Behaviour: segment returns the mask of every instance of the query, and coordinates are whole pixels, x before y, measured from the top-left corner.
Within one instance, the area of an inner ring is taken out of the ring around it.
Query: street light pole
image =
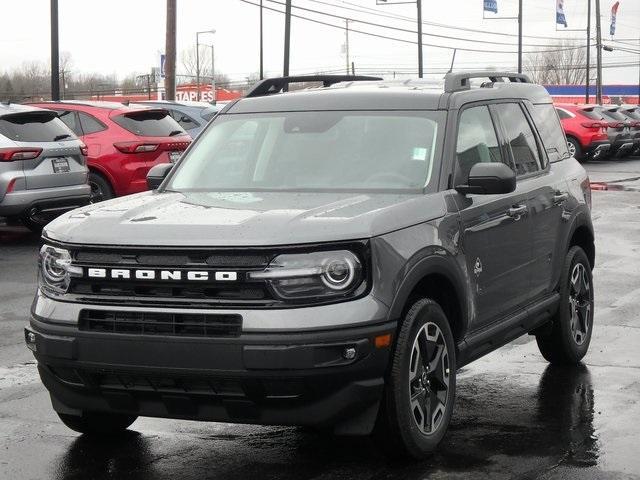
[[[212,41],[211,48],[211,71],[212,75],[211,79],[212,95],[212,102],[215,106],[216,102],[216,92],[215,71],[215,66],[214,45]]]
[[[58,0],[51,0],[50,5],[51,41],[51,99],[55,101],[60,100],[60,90],[59,67],[59,38],[58,31],[59,33],[58,24]]]
[[[418,77],[423,79],[423,54],[422,31],[422,0],[416,0],[417,10],[417,21],[418,43]]]
[[[196,85],[197,91],[196,100],[199,101],[200,99],[200,73],[199,50],[199,36],[200,32],[197,32],[196,35]]]
[[[260,49],[259,56],[260,60],[259,71],[259,77],[261,81],[264,77],[263,60],[263,0],[260,0],[260,19],[259,23],[260,39]]]
[[[349,41],[349,19],[345,19],[345,43],[346,65],[346,74],[349,75],[350,67],[350,62]]]
[[[283,76],[285,77],[289,76],[290,48],[290,40],[291,18],[291,0],[286,0],[285,13],[285,20],[284,43],[284,53],[283,72]],[[287,91],[287,85],[285,84],[284,90]]]
[[[591,0],[587,0],[588,4],[587,21],[587,37],[586,66],[586,76],[585,103],[589,105],[590,97],[590,44],[591,14]]]
[[[201,99],[200,76],[200,69],[199,46],[199,35],[208,33],[211,34],[215,34],[216,30],[214,28],[209,30],[196,32],[196,85],[197,93],[196,97],[199,102]],[[212,59],[212,76],[213,74],[213,57]],[[213,46],[212,48],[212,58],[213,56]],[[215,98],[215,91],[214,96]]]
[[[522,73],[523,59],[523,4],[523,0],[519,0],[518,23],[518,73]]]

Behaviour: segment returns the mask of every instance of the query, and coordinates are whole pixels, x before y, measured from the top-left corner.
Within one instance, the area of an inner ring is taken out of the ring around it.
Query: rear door
[[[562,169],[554,168],[555,164],[570,157],[564,135],[552,104],[533,104],[524,102],[525,111],[533,135],[531,145],[537,147],[540,164],[539,173],[531,174],[522,182],[529,185],[531,194],[530,199],[532,227],[533,258],[531,282],[531,292],[534,297],[541,297],[553,291],[565,253],[561,239],[566,238],[568,223],[564,221],[565,205],[569,197],[569,186]]]
[[[51,111],[33,111],[7,115],[0,119],[0,133],[14,141],[17,147],[34,150],[39,153],[33,158],[21,161],[27,189],[52,188],[86,183],[87,177],[87,172],[85,159],[80,150],[80,143],[75,135],[57,116],[57,112]]]
[[[528,208],[528,191],[519,185],[514,193],[495,195],[460,195],[458,199],[462,231],[461,245],[465,256],[476,307],[474,329],[478,329],[516,310],[529,299],[529,278],[532,256],[530,239],[531,223]],[[514,168],[510,160],[509,147],[501,138],[496,117],[488,105],[475,105],[463,109],[459,115],[457,136],[455,184],[466,184],[470,169],[476,162],[500,162]]]

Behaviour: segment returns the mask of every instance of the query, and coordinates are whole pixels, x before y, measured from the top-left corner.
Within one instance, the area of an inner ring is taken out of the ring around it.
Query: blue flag
[[[556,11],[556,24],[564,25],[565,28],[567,28],[567,23],[563,7],[564,0],[557,0]]]
[[[498,13],[497,0],[484,0],[484,11],[492,12],[497,14]]]

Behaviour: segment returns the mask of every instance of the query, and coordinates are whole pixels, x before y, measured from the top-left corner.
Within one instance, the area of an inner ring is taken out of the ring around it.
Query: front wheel
[[[569,153],[577,160],[581,163],[586,162],[587,158],[583,154],[582,149],[578,141],[571,137],[567,137],[567,144]]]
[[[90,203],[96,203],[114,198],[114,193],[112,188],[108,181],[101,175],[94,172],[90,172],[89,174],[90,196]]]
[[[451,418],[455,396],[456,378],[456,367],[454,339],[447,318],[439,305],[430,299],[421,299],[414,303],[406,315],[399,332],[388,376],[384,395],[374,434],[383,449],[393,456],[410,456],[416,458],[424,458],[434,451],[446,433]]]
[[[567,253],[560,280],[560,306],[552,321],[552,330],[538,334],[536,338],[539,349],[544,358],[553,364],[577,364],[586,354],[590,343],[593,327],[594,310],[593,305],[594,296],[592,275],[589,261],[584,251],[579,246],[573,246]]]
[[[88,435],[97,436],[113,436],[123,433],[137,418],[136,416],[101,412],[83,412],[81,416],[58,413],[59,419],[69,428],[77,432]]]

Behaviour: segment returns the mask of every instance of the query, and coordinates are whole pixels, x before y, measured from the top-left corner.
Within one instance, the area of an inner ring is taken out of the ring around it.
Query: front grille
[[[239,337],[242,330],[242,316],[235,314],[197,314],[121,311],[81,310],[78,328],[82,331],[86,331],[143,335],[185,336],[208,337]]]
[[[205,306],[227,307],[234,306],[270,306],[280,302],[274,297],[266,282],[262,280],[255,281],[247,278],[246,271],[263,270],[277,253],[252,250],[242,252],[190,250],[180,251],[133,249],[119,252],[112,249],[99,250],[80,250],[74,252],[74,264],[86,268],[148,269],[158,271],[163,269],[187,271],[206,271],[212,273],[218,271],[231,271],[237,275],[237,281],[206,281],[200,282],[181,280],[172,281],[131,279],[94,278],[86,275],[80,278],[76,277],[71,279],[69,293],[76,296],[75,300],[80,302],[107,305],[124,305],[182,307]]]

